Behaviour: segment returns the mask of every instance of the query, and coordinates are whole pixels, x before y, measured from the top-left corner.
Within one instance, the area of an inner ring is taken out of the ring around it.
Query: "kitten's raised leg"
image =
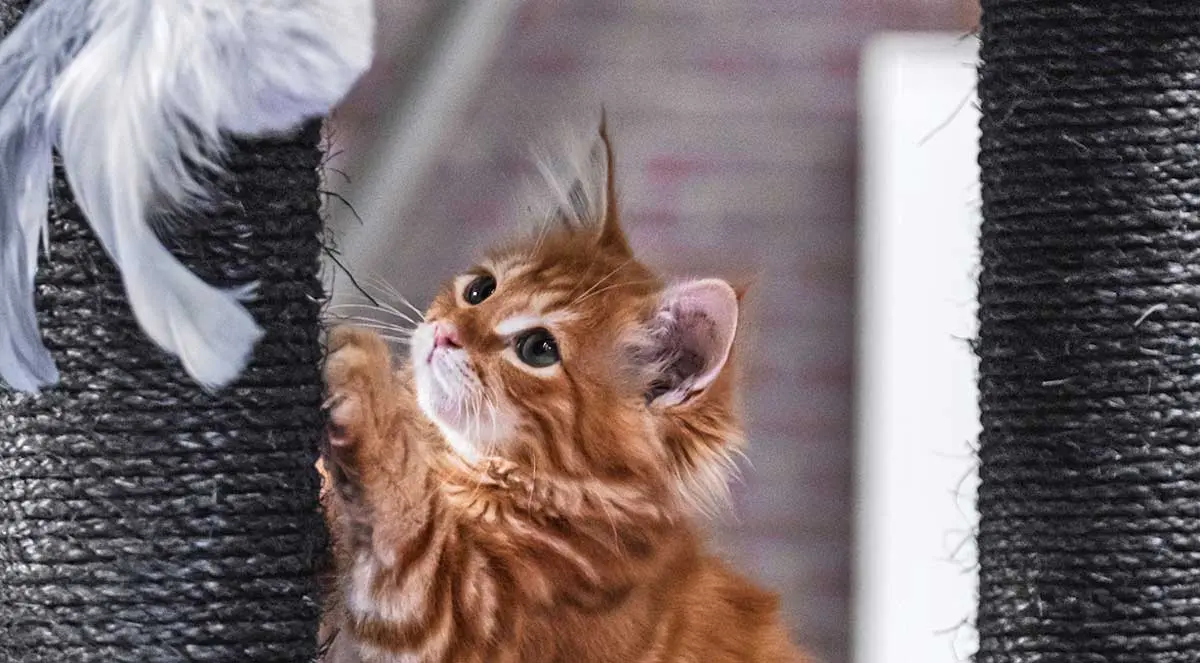
[[[339,327],[332,330],[328,339],[324,376],[327,398],[325,405],[328,416],[328,446],[322,458],[322,473],[326,484],[323,500],[327,522],[332,536],[338,569],[326,600],[320,638],[329,647],[321,659],[324,663],[362,663],[346,632],[345,591],[339,579],[347,574],[359,549],[369,548],[373,533],[374,510],[368,500],[370,476],[363,477],[362,467],[371,465],[366,459],[376,455],[381,444],[380,416],[384,414],[392,382],[389,352],[382,339],[369,331],[351,327]]]
[[[330,333],[325,371],[329,417],[329,446],[326,460],[334,495],[330,501],[338,515],[335,534],[354,549],[368,548],[389,560],[411,535],[412,528],[428,517],[428,467],[419,451],[421,438],[430,434],[429,425],[420,415],[407,380],[393,369],[389,351],[381,337],[369,330],[341,326]]]
[[[325,465],[330,481],[329,513],[331,529],[341,545],[354,549],[381,543],[380,536],[391,527],[403,505],[414,498],[415,485],[423,482],[421,464],[412,462],[410,444],[415,422],[405,385],[394,373],[388,348],[380,336],[369,330],[351,327],[337,327],[330,332],[325,370],[329,436]]]
[[[331,644],[325,663],[360,663],[356,623],[387,624],[394,619],[390,606],[401,600],[378,596],[375,580],[379,574],[399,573],[404,553],[421,533],[433,530],[422,526],[432,517],[427,465],[418,450],[422,436],[431,434],[430,425],[420,416],[405,374],[394,372],[386,343],[372,331],[342,326],[330,332],[325,370],[329,424],[329,441],[325,461],[331,489],[327,503],[327,519],[334,537],[339,570],[335,590],[327,601],[323,634]]]

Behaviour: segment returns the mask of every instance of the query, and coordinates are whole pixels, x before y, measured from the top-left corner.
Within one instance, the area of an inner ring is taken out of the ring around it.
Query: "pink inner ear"
[[[672,313],[675,320],[676,341],[682,353],[696,357],[691,373],[680,386],[682,391],[693,392],[707,387],[716,377],[727,360],[736,331],[738,320],[738,305],[736,293],[730,285],[720,279],[705,279],[673,285],[663,294],[663,307]],[[683,398],[687,393],[680,393],[678,397]]]

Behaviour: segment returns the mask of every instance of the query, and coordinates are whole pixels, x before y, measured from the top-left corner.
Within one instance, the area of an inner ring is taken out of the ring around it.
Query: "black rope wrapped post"
[[[316,576],[324,552],[324,531],[318,508],[319,479],[313,465],[322,429],[319,328],[322,291],[318,273],[322,226],[318,200],[319,130],[312,126],[296,138],[239,145],[229,160],[231,175],[215,208],[202,217],[173,224],[167,239],[173,250],[210,283],[233,285],[258,281],[257,297],[249,307],[267,333],[242,379],[213,396],[195,385],[173,359],[149,343],[131,316],[116,270],[72,204],[66,186],[59,179],[51,227],[51,258],[38,273],[37,303],[42,331],[62,373],[61,384],[34,397],[0,390],[0,663],[307,662],[315,658],[319,609]],[[0,1],[0,29],[9,28],[23,2]]]
[[[982,418],[979,548],[980,584],[978,663],[1054,662],[1153,663],[1200,662],[1200,2],[1189,0],[983,0],[980,79],[983,216],[979,347]]]

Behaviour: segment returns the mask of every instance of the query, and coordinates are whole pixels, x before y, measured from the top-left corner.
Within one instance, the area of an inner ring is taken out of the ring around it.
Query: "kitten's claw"
[[[360,416],[357,397],[349,396],[345,394],[339,394],[327,400],[328,422],[327,432],[330,444],[334,447],[347,447],[353,443],[353,439],[348,435],[348,431],[352,429],[356,419]]]

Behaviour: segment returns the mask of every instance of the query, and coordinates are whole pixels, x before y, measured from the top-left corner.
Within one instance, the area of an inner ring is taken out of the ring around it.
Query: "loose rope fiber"
[[[980,78],[983,217],[978,346],[982,419],[979,513],[979,663],[1054,662],[1155,663],[1200,661],[1200,3],[1193,0],[984,0]]]
[[[173,223],[167,236],[173,250],[209,282],[226,285],[260,282],[251,310],[267,333],[244,377],[215,396],[204,392],[187,377],[174,359],[154,347],[134,322],[115,269],[74,206],[60,176],[51,226],[51,256],[37,274],[37,305],[42,331],[62,374],[62,383],[35,397],[0,390],[0,663],[309,662],[315,657],[319,609],[316,573],[324,558],[325,536],[317,502],[319,479],[313,466],[322,430],[319,327],[322,291],[318,275],[322,228],[318,197],[319,133],[314,126],[296,138],[240,145],[230,159],[231,177],[216,205],[200,218]],[[0,0],[0,21],[18,4]]]

